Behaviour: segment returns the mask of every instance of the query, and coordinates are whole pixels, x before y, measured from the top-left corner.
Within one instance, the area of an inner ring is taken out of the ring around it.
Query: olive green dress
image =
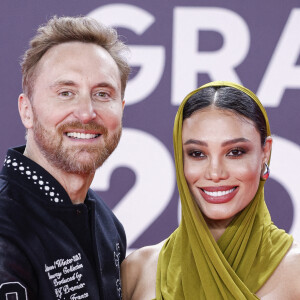
[[[182,134],[182,117],[184,104],[191,96],[201,89],[211,86],[229,86],[242,91],[251,97],[259,106],[266,120],[268,135],[271,135],[267,115],[262,105],[254,93],[240,85],[229,82],[210,82],[187,95],[178,110],[175,120],[173,137],[177,182],[182,205],[182,219],[179,226],[166,241],[159,255],[156,284],[156,300],[189,300],[206,299],[210,300],[237,299],[258,299],[255,294],[270,277],[292,244],[294,238],[278,228],[272,222],[264,198],[264,181],[260,181],[259,187],[255,197],[248,206],[235,217],[220,239],[216,242],[210,232],[198,206],[193,200],[183,173]]]

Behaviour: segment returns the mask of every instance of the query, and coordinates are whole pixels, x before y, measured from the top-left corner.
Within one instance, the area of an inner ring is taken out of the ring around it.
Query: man
[[[129,67],[123,55],[126,47],[118,38],[115,30],[104,26],[88,18],[53,17],[45,26],[39,28],[24,56],[22,64],[23,82],[23,91],[18,100],[19,113],[27,132],[26,146],[9,149],[4,164],[0,177],[0,299],[36,299],[40,300],[67,299],[75,300],[84,299],[121,299],[120,264],[125,257],[126,241],[125,234],[122,226],[110,210],[89,187],[96,171],[114,150],[120,140],[124,103],[123,96],[129,72]]]

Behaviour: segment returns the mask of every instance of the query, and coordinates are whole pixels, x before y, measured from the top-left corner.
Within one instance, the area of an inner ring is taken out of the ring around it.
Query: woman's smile
[[[216,187],[207,187],[199,188],[199,191],[204,200],[210,203],[215,204],[219,204],[226,203],[232,200],[235,195],[237,194],[238,190],[238,186],[220,186]]]

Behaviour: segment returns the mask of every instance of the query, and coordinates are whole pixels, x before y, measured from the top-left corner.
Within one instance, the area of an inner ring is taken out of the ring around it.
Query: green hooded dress
[[[182,207],[182,218],[179,226],[166,241],[159,255],[156,284],[156,300],[189,300],[206,299],[211,300],[236,299],[240,300],[247,299],[258,299],[255,293],[259,290],[272,274],[279,264],[292,244],[293,238],[282,230],[277,228],[272,221],[264,199],[264,181],[261,180],[256,195],[249,205],[235,217],[217,243],[211,234],[198,206],[192,198],[183,171],[182,134],[183,108],[187,100],[194,94],[204,88],[214,86],[226,86],[235,88],[244,92],[256,102],[264,115],[267,126],[267,136],[271,135],[266,111],[254,93],[240,85],[223,81],[217,81],[205,85],[197,89],[186,96],[179,108],[175,119],[173,137],[177,181]]]

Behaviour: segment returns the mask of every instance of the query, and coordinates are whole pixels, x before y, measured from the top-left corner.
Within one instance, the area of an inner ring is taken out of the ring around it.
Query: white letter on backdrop
[[[293,204],[294,212],[293,223],[290,232],[296,240],[300,240],[300,205],[299,198],[300,200],[299,179],[298,168],[297,168],[300,164],[300,146],[297,144],[291,141],[275,135],[274,140],[274,144],[272,148],[272,153],[271,162],[270,166],[271,170],[270,176],[282,185],[286,190],[291,198]],[[285,199],[282,199],[282,205],[285,206]]]
[[[175,187],[175,173],[173,160],[167,148],[160,141],[150,134],[134,129],[130,129],[124,128],[120,142],[112,156],[96,173],[91,187],[96,190],[108,190],[112,172],[119,167],[127,167],[134,171],[136,178],[135,184],[132,188],[116,206],[113,210],[116,215],[124,226],[127,238],[129,248],[135,240],[140,237],[143,233],[165,209],[172,197]]]
[[[257,94],[263,105],[271,107],[276,107],[280,105],[281,99],[286,88],[300,88],[300,66],[295,66],[300,53],[300,36],[299,32],[300,24],[300,9],[294,8],[291,13],[286,24],[277,46],[272,57],[259,88]]]
[[[250,35],[248,27],[242,17],[232,11],[223,8],[197,7],[176,7],[174,10],[174,18],[173,59],[172,88],[171,103],[178,106],[187,93],[195,89],[198,85],[197,78],[198,73],[205,73],[209,75],[212,80],[228,80],[240,83],[239,78],[234,69],[237,66],[242,62],[248,53],[250,41]],[[221,34],[224,42],[222,48],[216,51],[198,51],[198,32],[201,31],[215,31]]]
[[[137,75],[128,82],[125,94],[126,94],[126,105],[134,104],[142,101],[154,91],[160,81],[164,70],[165,62],[165,50],[163,46],[142,46],[134,45],[130,46],[131,56],[129,61],[131,66],[141,67]],[[136,34],[141,35],[154,23],[155,19],[149,12],[133,5],[127,4],[111,4],[98,7],[87,15],[107,25],[118,27],[122,27],[131,30]]]

